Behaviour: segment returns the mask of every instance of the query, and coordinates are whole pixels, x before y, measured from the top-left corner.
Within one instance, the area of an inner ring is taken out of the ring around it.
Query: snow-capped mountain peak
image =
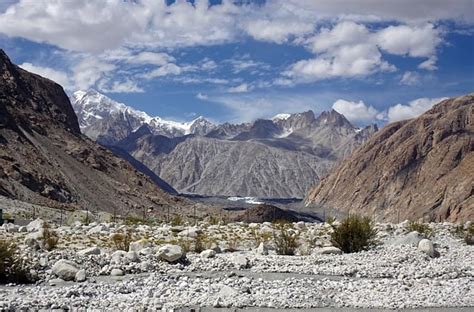
[[[148,125],[153,133],[173,137],[191,134],[195,134],[204,135],[216,126],[209,121],[201,116],[190,122],[181,122],[164,119],[158,116],[152,117],[146,113],[132,108],[122,103],[113,100],[95,90],[82,90],[74,92],[71,101],[76,112],[82,131],[90,137],[106,144],[122,139],[139,128],[144,125]]]

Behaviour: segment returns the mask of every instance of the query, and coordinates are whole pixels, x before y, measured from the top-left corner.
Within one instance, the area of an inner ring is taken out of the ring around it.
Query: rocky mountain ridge
[[[69,210],[107,211],[119,214],[140,213],[145,209],[153,208],[157,211],[186,205],[182,200],[168,195],[146,176],[136,170],[127,162],[117,157],[109,151],[81,134],[79,123],[67,96],[61,86],[50,80],[28,72],[13,64],[5,53],[0,49],[0,195],[34,204]]]
[[[359,149],[334,169],[330,175],[322,180],[319,185],[312,189],[306,199],[307,205],[314,205],[342,213],[360,213],[391,221],[422,218],[434,221],[446,220],[453,221],[465,221],[474,219],[474,93],[464,96],[444,100],[422,115],[414,119],[389,124],[371,138]]]

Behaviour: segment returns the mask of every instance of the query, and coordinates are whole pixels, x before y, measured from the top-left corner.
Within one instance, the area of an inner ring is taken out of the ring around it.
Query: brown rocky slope
[[[444,100],[422,115],[415,119],[393,123],[386,126],[339,165],[315,187],[310,191],[306,199],[306,204],[343,213],[358,213],[372,216],[380,220],[394,221],[408,219],[421,219],[437,221],[445,220],[452,221],[474,220],[474,94],[464,96]]]
[[[21,69],[13,64],[4,52],[0,49],[0,195],[31,203],[50,207],[96,211],[106,211],[123,215],[133,212],[139,213],[152,207],[157,212],[166,210],[170,207],[176,208],[182,200],[169,195],[155,185],[149,178],[135,170],[129,163],[119,158],[81,134],[76,116],[67,96],[61,86],[49,80]]]

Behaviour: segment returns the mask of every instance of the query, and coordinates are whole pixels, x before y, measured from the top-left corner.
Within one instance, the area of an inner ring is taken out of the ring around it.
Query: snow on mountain
[[[81,129],[83,133],[94,139],[106,144],[114,143],[146,124],[154,134],[170,137],[174,137],[192,134],[204,135],[216,127],[215,125],[201,116],[189,122],[180,122],[164,119],[158,116],[152,117],[146,113],[132,108],[122,103],[117,102],[94,90],[82,91],[83,90],[74,92],[71,101],[78,117]]]
[[[271,118],[272,121],[282,120],[286,120],[290,118],[293,115],[286,113],[281,113],[279,114],[278,114]]]

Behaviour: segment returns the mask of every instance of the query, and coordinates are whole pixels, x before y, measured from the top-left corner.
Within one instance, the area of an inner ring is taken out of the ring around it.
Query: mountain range
[[[235,124],[227,123],[216,125],[201,117],[189,123],[180,123],[149,116],[115,101],[93,90],[75,92],[72,101],[79,119],[81,128],[86,135],[104,145],[121,149],[146,166],[180,192],[204,195],[247,196],[274,198],[303,198],[310,187],[326,175],[333,164],[348,155],[377,131],[377,126],[373,125],[360,129],[354,126],[342,115],[333,110],[321,113],[317,118],[312,111],[294,114],[280,114],[269,120],[261,119],[249,123]]]
[[[390,221],[413,220],[422,218],[426,221],[437,221],[446,220],[463,222],[474,219],[474,94],[443,100],[420,116],[414,119],[396,122],[385,126],[361,147],[332,170],[331,174],[323,179],[319,185],[312,189],[306,199],[306,204],[320,206],[334,212],[366,214]]]
[[[35,74],[30,73],[13,64],[5,53],[0,49],[0,195],[26,202],[54,208],[77,209],[92,211],[107,211],[123,215],[142,213],[144,208],[154,208],[156,212],[171,208],[175,210],[188,205],[183,199],[172,196],[162,190],[155,182],[159,180],[156,175],[153,180],[146,175],[138,171],[128,162],[116,156],[110,151],[81,134],[80,125],[68,97],[61,86],[52,81]]]

